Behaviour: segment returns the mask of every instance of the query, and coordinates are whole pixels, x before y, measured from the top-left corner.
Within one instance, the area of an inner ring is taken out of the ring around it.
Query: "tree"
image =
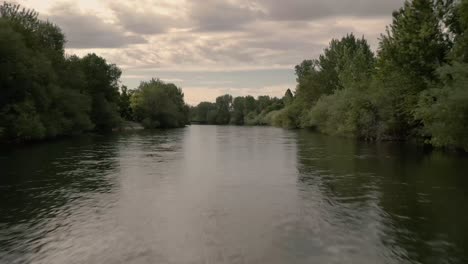
[[[191,120],[197,122],[209,124],[219,124],[223,125],[227,124],[240,125],[272,125],[274,117],[278,111],[284,107],[283,100],[276,97],[272,98],[268,96],[259,96],[257,100],[251,96],[242,96],[233,98],[231,95],[224,95],[217,98],[215,103],[203,102],[191,109]]]
[[[303,119],[301,126],[306,127],[311,127],[325,133],[330,134],[371,139],[375,137],[376,116],[374,107],[369,96],[370,83],[371,83],[375,60],[370,48],[365,39],[361,39],[359,45],[351,49],[347,48],[343,49],[340,61],[341,67],[337,72],[339,85],[343,88],[335,90],[331,95],[326,95],[322,96]]]
[[[91,119],[94,124],[96,129],[100,131],[109,131],[119,126],[121,120],[120,118],[118,105],[119,101],[119,79],[121,75],[121,70],[116,65],[107,63],[105,59],[94,54],[89,54],[81,59],[81,66],[84,76],[86,82],[85,91],[92,98]]]
[[[216,115],[213,116],[213,113],[216,113],[216,106],[214,103],[208,102],[200,102],[196,107],[192,108],[192,121],[204,124],[214,124],[216,120]]]
[[[290,89],[287,89],[283,98],[283,101],[286,106],[290,105],[293,102],[294,98],[294,97]]]
[[[275,123],[294,128],[313,126],[318,125],[310,123],[309,112],[320,99],[322,97],[331,95],[350,86],[356,86],[361,83],[363,87],[368,87],[368,81],[372,75],[374,64],[374,56],[367,41],[363,38],[356,38],[353,34],[349,34],[340,39],[333,39],[323,53],[318,59],[310,60],[304,60],[301,64],[296,66],[297,84],[294,100],[291,101],[292,94],[284,99],[287,106],[285,110],[275,116]],[[365,83],[361,82],[365,78]]]
[[[427,137],[427,142],[435,146],[444,147],[457,147],[468,151],[468,79],[468,64],[456,62],[452,65],[448,65],[437,70],[441,77],[443,85],[424,92],[421,96],[415,113],[417,118],[421,119],[424,125],[423,134]]]
[[[227,95],[220,96],[216,98],[216,111],[217,109],[216,124],[222,125],[229,124],[230,118],[230,111],[231,113],[233,99],[231,95],[225,94]]]
[[[450,59],[455,60],[461,62],[468,63],[468,5],[468,1],[464,0],[452,2],[451,0],[448,6],[449,11],[447,17],[449,27],[454,37],[454,46],[452,50],[451,49]]]
[[[260,113],[270,105],[271,105],[272,101],[273,100],[269,97],[271,96],[258,96],[257,100],[256,101],[256,109],[257,113]]]
[[[296,66],[296,72],[298,84],[296,90],[296,97],[300,104],[304,104],[309,107],[323,95],[327,95],[331,94],[335,91],[343,88],[343,84],[340,78],[340,74],[346,66],[345,64],[349,61],[348,57],[354,57],[356,52],[363,52],[363,59],[369,60],[373,60],[373,55],[365,38],[358,39],[353,34],[349,34],[341,39],[333,39],[322,55],[316,60],[304,60],[301,64]]]
[[[22,8],[18,5],[4,3],[0,8],[0,59],[0,85],[1,89],[0,106],[0,137],[10,140],[20,141],[47,138],[78,133],[87,130],[92,129],[93,125],[88,117],[90,101],[86,95],[81,93],[68,83],[61,80],[59,76],[75,76],[75,72],[68,67],[68,62],[64,56],[64,48],[65,38],[60,29],[51,23],[39,20],[36,12]]]
[[[243,125],[244,123],[244,116],[246,115],[245,98],[246,97],[235,97],[232,104],[232,111],[230,123],[237,125]]]
[[[256,103],[257,103],[254,97],[249,95],[247,97],[246,95],[244,102],[245,100],[245,113],[249,113],[256,110]]]
[[[464,0],[457,3],[449,2],[449,9],[452,13],[445,16],[449,18],[449,26],[454,36],[454,45],[448,57],[450,59],[449,63],[439,68],[436,72],[440,81],[432,85],[431,89],[421,93],[417,107],[415,111],[415,117],[421,121],[423,125],[421,132],[427,143],[440,147],[461,148],[468,152],[468,67],[467,54],[468,40],[467,36],[468,28],[468,1]]]
[[[419,97],[419,93],[427,89],[429,83],[438,81],[435,71],[440,65],[446,61],[446,56],[451,45],[442,29],[442,23],[433,0],[415,0],[405,3],[403,7],[393,13],[393,24],[387,29],[387,34],[382,36],[378,53],[376,80],[375,85],[377,90],[375,101],[379,110],[380,128],[379,137],[392,138],[405,138],[416,133],[420,126],[420,122],[414,118],[413,113]]]
[[[138,88],[133,94],[131,98],[131,104],[136,121],[140,121],[145,128],[173,128],[185,126],[189,121],[189,109],[184,100],[184,95],[181,89],[171,83],[165,83],[158,79],[153,79],[148,82],[142,82]]]
[[[130,99],[132,94],[130,90],[129,92],[127,86],[126,87],[125,85],[121,87],[121,91],[119,99],[119,104],[120,116],[125,120],[133,120],[133,114],[131,106]]]

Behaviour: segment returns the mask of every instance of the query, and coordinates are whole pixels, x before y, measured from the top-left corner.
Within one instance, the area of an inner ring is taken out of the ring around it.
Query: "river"
[[[409,144],[383,143],[367,143],[316,134],[306,131],[294,131],[268,127],[193,126],[178,130],[126,132],[109,136],[87,136],[0,150],[0,263],[195,263],[445,263],[468,263],[468,157],[437,151],[429,152]]]

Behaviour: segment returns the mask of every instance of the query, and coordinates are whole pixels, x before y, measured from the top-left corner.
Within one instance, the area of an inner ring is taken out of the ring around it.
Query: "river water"
[[[408,144],[368,143],[320,135],[305,131],[293,131],[267,127],[191,126],[180,130],[131,132],[106,136],[89,136],[0,150],[0,263],[254,263],[468,263],[468,157],[436,151],[428,152]]]

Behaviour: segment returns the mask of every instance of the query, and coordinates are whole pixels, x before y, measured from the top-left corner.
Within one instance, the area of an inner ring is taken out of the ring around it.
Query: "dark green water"
[[[183,129],[164,132],[139,132],[102,137],[85,137],[0,151],[0,263],[289,263],[468,263],[468,158],[440,152],[425,153],[416,147],[393,144],[370,144],[314,134],[306,131],[291,131],[274,128],[194,126]]]

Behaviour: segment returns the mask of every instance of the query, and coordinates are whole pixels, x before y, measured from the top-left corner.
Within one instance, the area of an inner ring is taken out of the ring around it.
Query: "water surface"
[[[315,134],[305,131],[294,131],[265,127],[236,127],[192,126],[177,130],[149,132],[133,132],[103,137],[91,136],[2,150],[0,154],[0,263],[304,263],[468,263],[468,157],[437,152],[427,153],[413,146],[397,144],[373,144]]]

